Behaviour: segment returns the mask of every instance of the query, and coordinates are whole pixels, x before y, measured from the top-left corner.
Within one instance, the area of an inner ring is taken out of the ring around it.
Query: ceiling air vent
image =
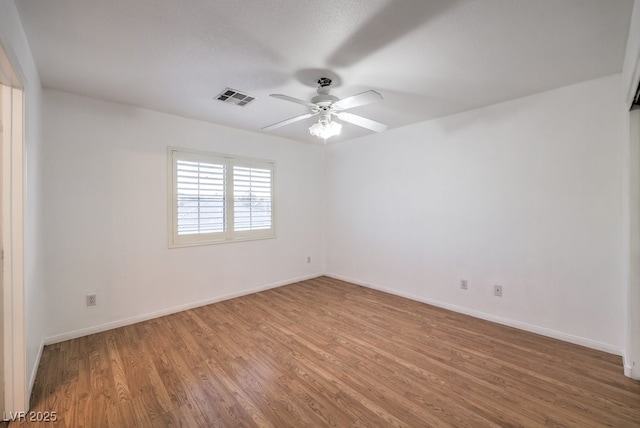
[[[226,103],[238,105],[243,107],[255,100],[255,96],[252,96],[242,92],[229,88],[227,88],[217,95],[216,99]]]

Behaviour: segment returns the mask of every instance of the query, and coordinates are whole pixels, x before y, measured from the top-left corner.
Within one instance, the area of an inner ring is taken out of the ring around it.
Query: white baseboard
[[[36,378],[37,373],[44,348],[45,344],[45,339],[43,338],[40,343],[36,358],[34,365],[31,370],[31,373],[29,379],[27,394],[27,409],[30,409],[30,398],[32,393]]]
[[[330,273],[325,273],[326,276],[384,292],[445,309],[515,328],[529,332],[538,334],[593,349],[620,356],[623,354],[622,349],[608,344],[542,327],[518,321],[451,304],[431,299],[394,289]]]
[[[384,292],[428,304],[445,309],[515,328],[616,355],[623,356],[622,349],[608,344],[542,327],[447,303],[404,292],[396,289],[381,286],[336,274],[326,273],[317,273],[315,274],[264,285],[234,293],[214,297],[149,313],[110,322],[45,338],[41,345],[38,357],[38,363],[44,346],[93,334],[148,320],[242,296],[318,277],[323,275]],[[30,389],[33,385],[38,365],[37,363],[30,378]],[[625,374],[631,373],[631,367],[624,365]]]
[[[624,375],[635,380],[639,380],[640,382],[640,373],[638,370],[634,370],[634,365],[633,361],[630,361],[625,352],[625,354],[623,354],[623,359]]]
[[[93,334],[102,332],[121,327],[156,318],[191,309],[243,296],[270,289],[279,287],[322,276],[322,273],[315,274],[291,279],[279,282],[267,284],[238,292],[214,297],[190,303],[168,308],[153,312],[106,323],[65,333],[48,337],[44,339],[43,345],[49,345]]]

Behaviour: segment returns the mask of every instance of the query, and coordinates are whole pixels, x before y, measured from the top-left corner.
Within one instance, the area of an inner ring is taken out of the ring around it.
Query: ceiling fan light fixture
[[[311,135],[321,138],[325,140],[332,137],[340,134],[342,126],[339,122],[331,121],[320,120],[313,124],[309,129]]]
[[[349,109],[382,101],[383,99],[380,93],[370,90],[341,99],[331,94],[331,87],[332,79],[321,77],[318,81],[317,95],[312,98],[311,102],[281,94],[271,94],[272,97],[306,106],[310,111],[306,114],[299,115],[262,128],[262,130],[268,131],[306,119],[312,116],[319,115],[319,120],[310,127],[309,131],[311,135],[326,140],[341,133],[342,124],[332,121],[332,117],[336,117],[342,121],[376,132],[381,132],[388,128],[385,124],[345,111]]]

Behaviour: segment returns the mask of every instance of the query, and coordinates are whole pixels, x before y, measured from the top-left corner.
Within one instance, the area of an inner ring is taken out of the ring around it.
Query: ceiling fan
[[[317,80],[318,85],[317,95],[312,98],[310,102],[280,94],[271,94],[272,97],[304,105],[310,108],[310,113],[293,117],[262,128],[265,132],[271,130],[306,119],[313,116],[319,115],[319,120],[309,128],[311,134],[325,140],[340,133],[342,125],[331,118],[334,116],[343,121],[377,132],[381,132],[388,128],[385,124],[345,111],[352,108],[382,101],[382,96],[374,90],[369,90],[346,98],[340,99],[330,93],[332,80],[326,77],[322,77]]]

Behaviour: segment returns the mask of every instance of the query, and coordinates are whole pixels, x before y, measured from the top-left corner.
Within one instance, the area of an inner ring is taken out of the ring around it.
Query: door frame
[[[1,285],[2,299],[2,366],[4,385],[3,391],[4,399],[0,404],[3,416],[28,411],[29,397],[26,361],[24,260],[24,191],[25,177],[24,120],[24,91],[19,76],[4,47],[0,43],[0,84],[2,108],[2,138],[0,142],[1,157],[0,170],[1,177],[0,192],[0,225],[2,281]]]

